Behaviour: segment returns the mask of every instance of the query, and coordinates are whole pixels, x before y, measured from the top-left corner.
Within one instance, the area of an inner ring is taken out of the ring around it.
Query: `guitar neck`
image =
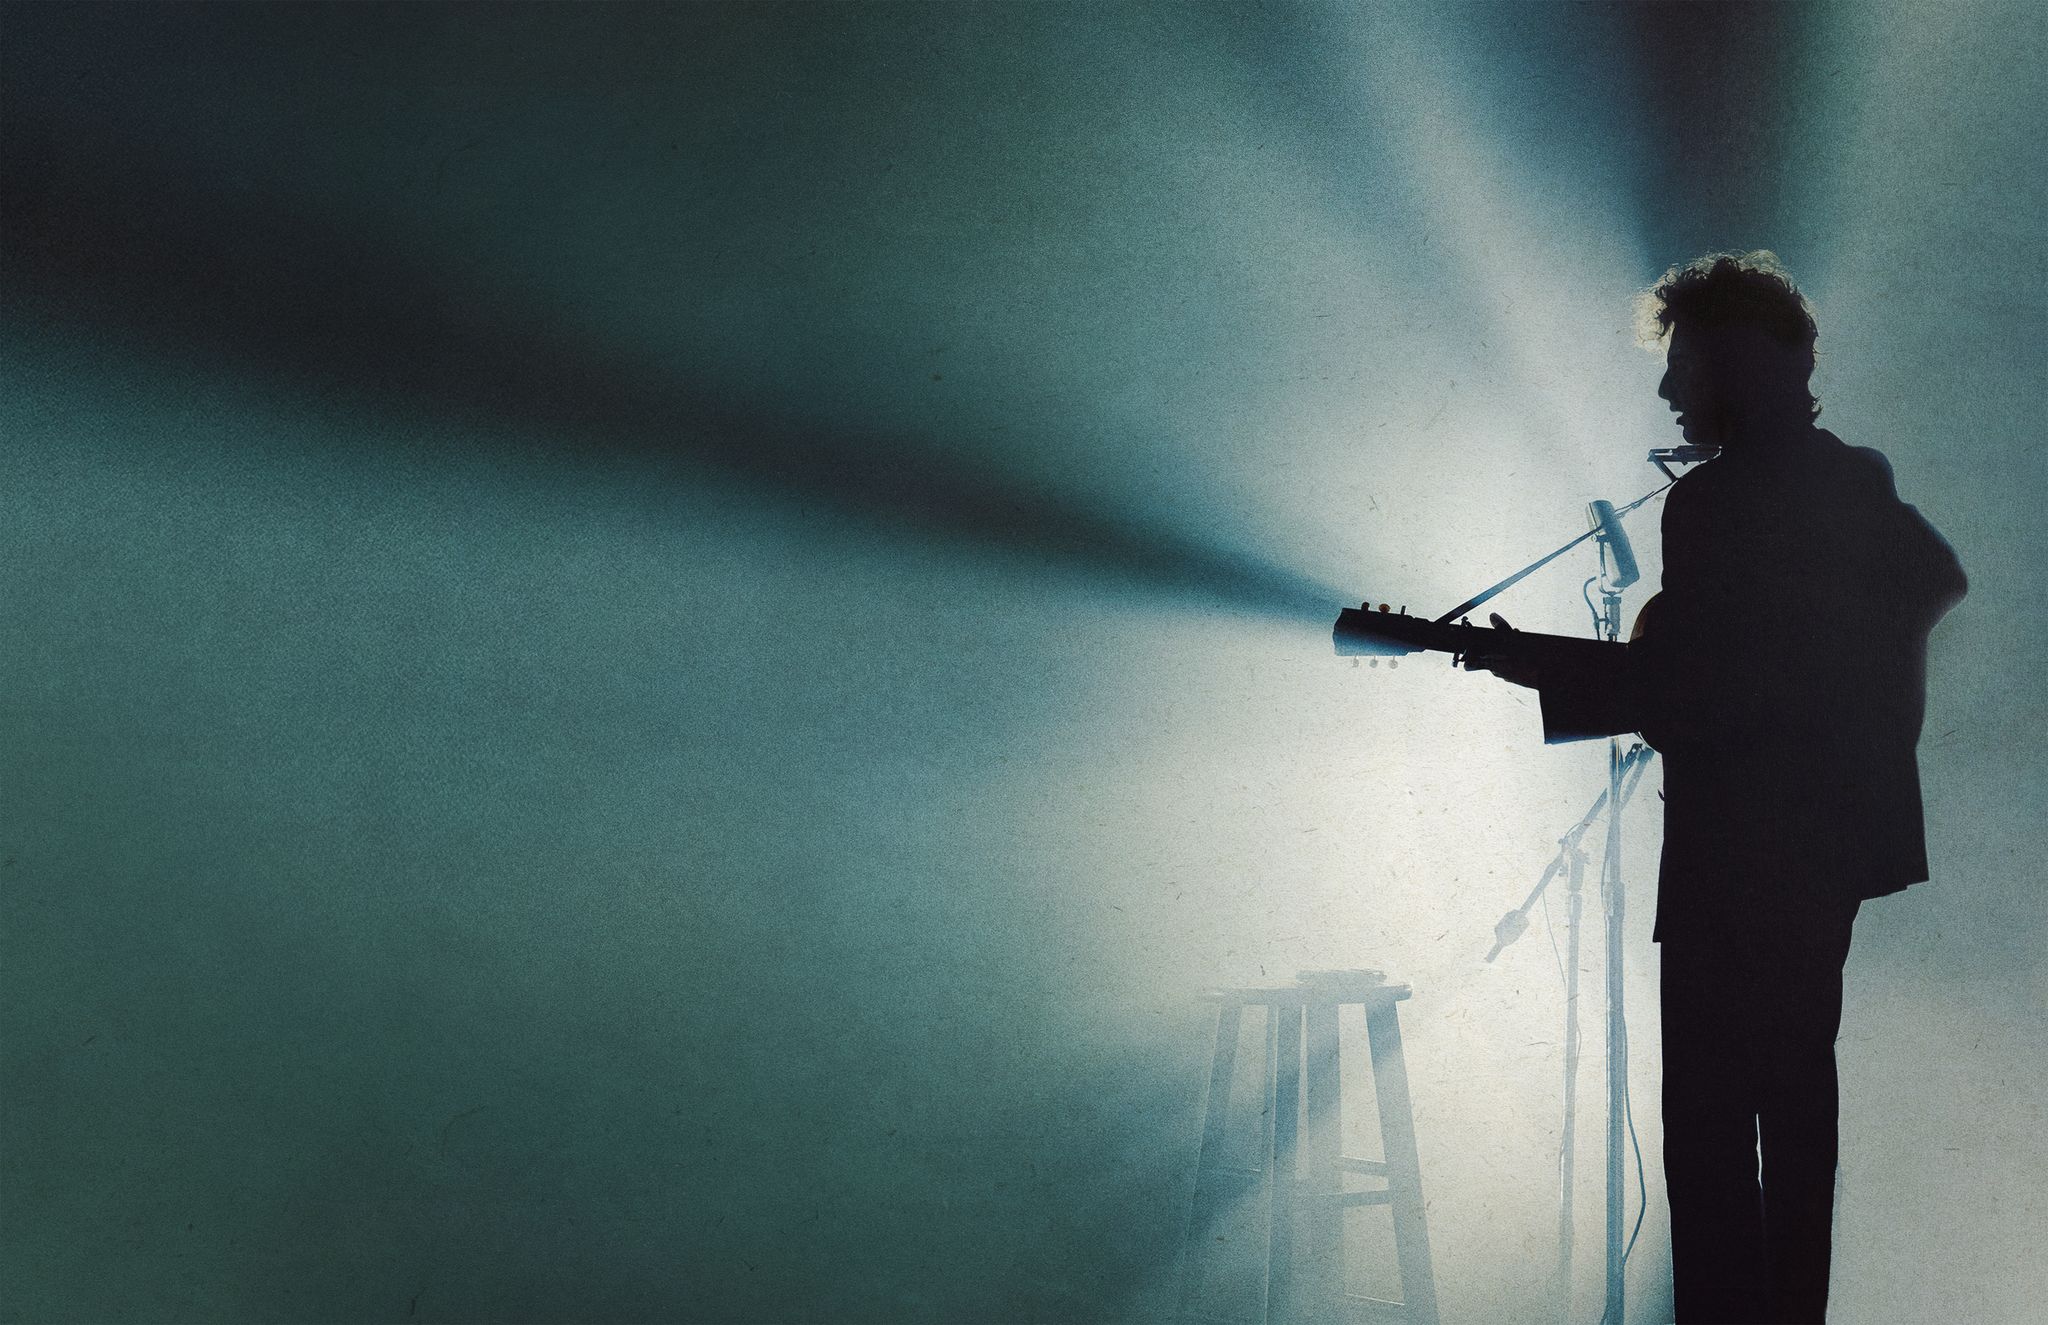
[[[1589,666],[1612,661],[1626,646],[1616,642],[1426,620],[1399,613],[1364,606],[1341,611],[1332,636],[1336,653],[1342,656],[1398,656],[1423,650],[1456,654],[1514,654],[1563,666]]]

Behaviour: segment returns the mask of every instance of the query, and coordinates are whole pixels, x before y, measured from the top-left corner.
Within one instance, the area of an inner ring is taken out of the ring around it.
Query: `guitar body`
[[[1643,638],[1649,629],[1649,623],[1661,594],[1654,594],[1639,608],[1628,637],[1628,642],[1632,644]]]

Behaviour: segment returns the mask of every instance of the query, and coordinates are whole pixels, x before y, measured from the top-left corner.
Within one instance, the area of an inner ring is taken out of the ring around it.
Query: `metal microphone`
[[[1614,592],[1627,588],[1640,578],[1637,564],[1629,540],[1612,503],[1604,500],[1595,500],[1588,505],[1588,516],[1600,548],[1603,578]]]

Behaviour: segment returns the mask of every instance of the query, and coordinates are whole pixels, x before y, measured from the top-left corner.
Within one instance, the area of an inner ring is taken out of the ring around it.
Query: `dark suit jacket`
[[[1967,589],[1954,551],[1912,507],[1900,502],[1884,456],[1815,428],[1784,443],[1726,452],[1685,475],[1667,494],[1663,520],[1663,587],[1647,608],[1643,632],[1611,674],[1542,678],[1545,737],[1549,742],[1637,731],[1664,756],[1666,821],[1655,937],[1713,936],[1757,919],[1808,913],[1817,901],[1880,896],[1928,878],[1916,748],[1924,713],[1926,639],[1934,623]]]

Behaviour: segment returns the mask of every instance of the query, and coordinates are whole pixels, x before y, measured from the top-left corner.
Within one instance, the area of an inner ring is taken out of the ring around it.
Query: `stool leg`
[[[1271,1011],[1278,1028],[1275,1040],[1274,1096],[1272,1117],[1273,1155],[1269,1193],[1269,1228],[1267,1310],[1267,1325],[1291,1325],[1298,1317],[1294,1267],[1294,1243],[1298,1155],[1298,1126],[1300,1099],[1302,1008],[1275,1004]]]
[[[1438,1315],[1410,1097],[1395,1003],[1367,1007],[1367,1028],[1386,1164],[1399,1270],[1411,1325],[1438,1325]]]
[[[1182,1247],[1180,1313],[1183,1318],[1192,1316],[1204,1285],[1204,1256],[1212,1244],[1219,1215],[1226,1203],[1226,1189],[1241,1188],[1242,1183],[1227,1183],[1222,1170],[1230,1102],[1243,1006],[1227,1002],[1218,1009],[1215,1054],[1208,1086],[1202,1138]]]
[[[1305,1079],[1306,1127],[1302,1142],[1302,1172],[1297,1264],[1301,1265],[1300,1294],[1305,1316],[1317,1321],[1338,1319],[1346,1286],[1344,1247],[1344,1212],[1337,1200],[1343,1184],[1340,1168],[1342,1126],[1337,1007],[1311,1004],[1305,1010]]]

